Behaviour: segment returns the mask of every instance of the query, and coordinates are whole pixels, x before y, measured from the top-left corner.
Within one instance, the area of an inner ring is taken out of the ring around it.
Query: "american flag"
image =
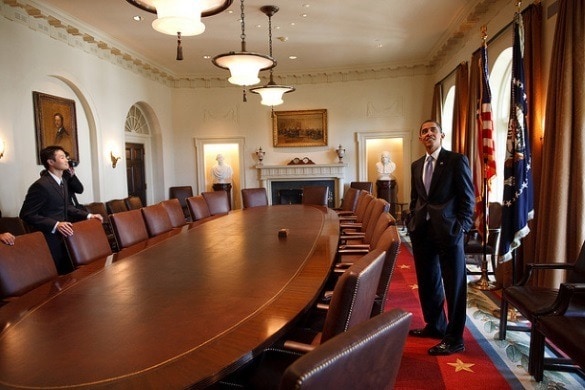
[[[480,96],[477,112],[477,126],[479,133],[477,140],[477,151],[474,175],[475,194],[476,198],[475,215],[476,215],[475,224],[476,228],[480,233],[482,237],[487,238],[484,231],[484,224],[487,225],[487,201],[488,193],[484,193],[484,179],[487,183],[487,191],[489,192],[491,180],[496,176],[495,141],[494,140],[494,126],[492,118],[491,93],[489,82],[487,54],[487,45],[485,39],[485,30],[484,33],[484,41],[481,50],[479,62],[480,76],[481,76],[479,92]]]
[[[513,251],[520,246],[522,238],[529,234],[528,221],[534,217],[533,196],[533,187],[531,167],[531,155],[526,117],[528,108],[527,104],[524,79],[523,52],[524,32],[522,15],[517,12],[514,22],[514,37],[512,67],[512,84],[510,114],[506,147],[506,157],[504,169],[504,185],[502,219],[502,227],[498,254],[501,261],[511,260]]]

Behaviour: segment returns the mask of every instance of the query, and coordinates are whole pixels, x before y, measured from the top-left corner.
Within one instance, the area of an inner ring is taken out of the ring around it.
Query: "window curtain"
[[[542,73],[542,4],[533,4],[522,12],[525,31],[524,56],[525,78],[525,87],[529,109],[527,120],[532,157],[532,171],[534,194],[534,205],[535,215],[528,225],[533,232],[523,239],[523,243],[518,252],[518,260],[523,264],[527,262],[534,262],[536,258],[538,221],[540,216],[539,208],[542,171],[543,134],[545,98]]]
[[[442,125],[442,108],[443,98],[442,83],[440,82],[434,85],[432,105],[431,114],[430,118],[435,121]]]
[[[466,155],[466,138],[468,131],[469,103],[469,82],[468,63],[464,62],[457,66],[456,72],[455,93],[453,117],[452,142],[452,150]]]
[[[478,149],[478,145],[480,134],[477,121],[478,111],[478,107],[480,96],[480,87],[481,81],[480,64],[481,54],[480,50],[476,50],[472,55],[471,62],[471,66],[469,78],[469,105],[468,109],[470,114],[469,124],[468,125],[469,131],[467,132],[466,143],[466,149],[465,153],[469,160],[475,182],[475,178],[482,175],[483,166]],[[477,43],[481,46],[481,41]]]
[[[537,232],[537,261],[541,263],[560,262],[574,262],[585,239],[585,182],[583,172],[585,172],[585,43],[585,5],[583,1],[560,0],[551,59],[547,99],[544,141],[542,167],[540,203],[537,211],[540,215]],[[557,287],[563,280],[563,274],[559,273],[540,279],[538,284],[549,287]]]

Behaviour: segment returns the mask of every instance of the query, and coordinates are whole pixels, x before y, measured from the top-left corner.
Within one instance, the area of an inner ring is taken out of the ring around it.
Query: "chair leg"
[[[499,339],[501,340],[505,340],[506,336],[507,321],[508,309],[508,304],[503,295],[502,296],[500,308],[500,314],[499,335]]]
[[[539,331],[533,330],[531,337],[531,341],[530,354],[534,356],[528,359],[533,359],[533,372],[532,374],[537,382],[541,382],[543,378],[544,364],[545,338]]]
[[[537,353],[537,349],[541,347],[539,346],[540,340],[536,335],[537,333],[534,322],[533,324],[532,322],[530,332],[530,339],[528,361],[528,373],[534,376],[535,372],[536,362],[539,358],[539,354]],[[544,354],[544,339],[542,342],[543,345],[542,350],[542,354]]]

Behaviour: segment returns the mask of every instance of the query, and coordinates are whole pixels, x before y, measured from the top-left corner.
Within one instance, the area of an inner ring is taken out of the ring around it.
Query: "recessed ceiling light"
[[[203,58],[207,60],[207,59],[211,59],[211,56],[209,55],[204,55]]]
[[[288,59],[294,60],[298,59],[298,57],[293,55],[292,55],[288,57],[290,58]]]
[[[136,21],[141,21],[144,19],[140,16],[138,15],[134,15],[136,16],[133,16],[133,20]]]
[[[302,16],[301,17],[305,18],[309,15],[305,13],[304,13],[300,15]]]
[[[302,7],[307,8],[311,7],[310,6],[310,4],[303,4]]]
[[[295,26],[297,24],[295,22],[291,22],[290,24],[291,26]]]

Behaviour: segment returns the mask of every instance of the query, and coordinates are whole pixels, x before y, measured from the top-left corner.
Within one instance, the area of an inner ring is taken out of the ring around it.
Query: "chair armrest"
[[[329,310],[329,304],[321,303],[317,303],[316,306],[317,309],[321,310],[325,310],[325,311]]]
[[[313,345],[302,343],[290,340],[288,340],[284,342],[284,348],[295,351],[306,353],[311,351],[315,349],[315,346]]]
[[[343,222],[339,224],[341,230],[342,229],[358,229],[362,227],[362,223],[353,222],[355,223],[347,222]]]
[[[369,250],[370,246],[369,244],[343,244],[345,245],[340,245],[338,248],[338,250]]]
[[[560,269],[570,270],[574,269],[574,263],[530,263],[526,265],[526,271],[524,277],[519,281],[517,285],[524,285],[528,282],[535,270],[562,270]]]
[[[550,307],[534,313],[536,316],[551,315],[564,315],[572,302],[573,298],[579,297],[585,303],[585,283],[561,283],[558,294],[554,303]]]
[[[338,249],[337,253],[340,255],[349,254],[351,255],[356,254],[361,254],[365,255],[365,254],[369,253],[369,249],[355,249],[351,248],[353,249]]]

